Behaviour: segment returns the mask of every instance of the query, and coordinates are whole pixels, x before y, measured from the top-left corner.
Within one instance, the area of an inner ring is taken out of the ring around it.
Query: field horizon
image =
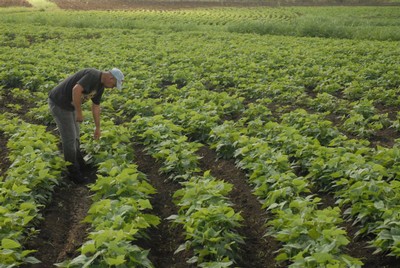
[[[275,7],[286,6],[393,6],[400,5],[400,0],[121,0],[101,1],[88,0],[84,2],[77,0],[30,0],[0,0],[0,7],[19,7],[17,6],[33,7],[41,9],[53,9],[55,4],[61,9],[84,10],[116,10],[139,9],[143,8],[152,9],[176,9],[222,7],[246,7],[269,6]]]

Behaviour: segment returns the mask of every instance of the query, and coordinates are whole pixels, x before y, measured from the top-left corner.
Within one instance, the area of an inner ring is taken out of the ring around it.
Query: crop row
[[[396,239],[397,229],[394,224],[397,220],[398,195],[397,164],[389,158],[383,157],[386,152],[394,156],[398,150],[395,148],[374,150],[365,145],[369,144],[353,140],[349,140],[327,121],[317,115],[310,115],[301,110],[285,114],[281,117],[282,124],[272,121],[271,113],[261,100],[257,103],[252,105],[242,114],[246,115],[236,125],[224,124],[213,129],[221,128],[219,134],[228,137],[216,146],[219,151],[235,153],[240,140],[240,136],[246,134],[264,139],[268,145],[293,159],[297,159],[299,165],[307,174],[307,178],[311,178],[321,189],[333,192],[337,195],[339,206],[346,208],[345,215],[350,217],[356,223],[360,222],[362,227],[361,232],[372,233],[376,234],[376,240],[372,243],[382,251],[390,250],[395,256],[398,252]],[[202,102],[202,95],[197,94],[198,106],[184,106],[188,99],[178,100],[175,104],[167,103],[165,108],[154,108],[154,112],[160,111],[170,116],[168,107],[176,105],[173,119],[178,122],[184,117],[185,109],[190,110],[191,117],[195,119],[209,114],[209,111],[204,112],[204,106]],[[185,126],[199,125],[196,121],[186,122]],[[212,107],[210,98],[207,107]],[[258,151],[253,148],[250,152],[256,153]],[[184,128],[191,133],[192,128]],[[194,116],[197,110],[200,115]],[[213,114],[218,114],[217,109]]]
[[[342,211],[342,217],[354,223],[360,230],[359,235],[374,236],[372,243],[378,250],[399,256],[398,233],[399,190],[398,143],[391,148],[373,147],[366,139],[375,138],[383,130],[399,136],[400,118],[398,114],[400,76],[398,43],[389,41],[385,42],[266,36],[220,32],[180,31],[135,30],[123,29],[75,29],[37,26],[20,24],[11,16],[2,16],[4,30],[0,35],[0,78],[1,96],[3,100],[13,99],[19,103],[7,103],[7,109],[22,112],[24,108],[21,102],[38,104],[29,114],[41,120],[50,121],[45,101],[47,92],[64,76],[86,66],[108,69],[118,63],[126,75],[124,90],[117,92],[106,90],[103,105],[103,118],[111,117],[119,122],[130,122],[135,115],[148,116],[160,115],[174,122],[167,126],[178,133],[177,142],[166,141],[153,129],[147,132],[149,141],[155,139],[153,156],[164,163],[161,171],[180,179],[185,177],[185,168],[194,169],[196,143],[190,143],[193,147],[187,148],[185,135],[205,143],[210,142],[210,133],[218,134],[218,144],[214,147],[219,153],[236,157],[238,164],[249,172],[249,182],[257,177],[258,168],[270,167],[279,168],[279,176],[257,186],[257,193],[266,195],[271,201],[262,201],[270,211],[282,206],[295,203],[287,191],[305,199],[305,211],[316,219],[333,217],[336,223],[325,228],[337,231],[341,240],[331,244],[342,249],[347,239],[341,229],[335,229],[342,221],[337,209],[319,209],[318,199],[312,196],[307,199],[309,190],[324,191],[335,195],[336,203]],[[83,14],[70,23],[65,20],[65,26],[81,27],[94,25],[98,21],[114,20],[118,13],[91,13]],[[44,25],[53,19],[54,14],[34,14],[25,18]],[[273,225],[294,223],[284,220],[287,215],[282,213],[282,222],[278,212]],[[328,234],[307,233],[317,240]],[[119,35],[119,43],[109,39],[110,33]],[[294,253],[286,253],[279,258],[292,258]],[[348,139],[344,133],[361,138],[357,140]],[[172,150],[174,146],[183,150],[181,155]],[[123,23],[133,18],[126,12]],[[320,260],[328,260],[327,255],[319,255]],[[107,178],[111,175],[106,172],[98,174]],[[107,130],[118,126],[105,124]],[[275,185],[286,191],[272,190]],[[260,149],[252,147],[252,143],[259,144]],[[16,27],[8,27],[13,19]],[[252,153],[256,156],[253,160],[247,156]],[[198,174],[192,173],[189,177],[197,178]],[[207,180],[209,175],[203,174],[202,179]],[[61,26],[64,20],[59,12]],[[300,185],[290,185],[291,180]]]
[[[235,231],[243,219],[240,214],[235,212],[227,197],[233,185],[214,178],[207,171],[202,175],[197,175],[200,171],[198,167],[198,157],[195,153],[201,144],[188,142],[186,136],[182,135],[182,129],[161,116],[147,117],[137,117],[132,118],[129,128],[134,134],[146,147],[147,152],[156,159],[163,162],[159,171],[170,175],[170,179],[180,181],[182,188],[174,193],[174,201],[179,208],[178,215],[172,215],[168,218],[176,224],[182,225],[185,231],[186,242],[176,249],[175,253],[185,250],[194,250],[194,256],[188,260],[188,263],[197,263],[198,267],[231,267],[238,259],[238,250],[244,239]]]
[[[232,140],[232,146],[235,150],[234,155],[238,166],[248,172],[250,182],[254,187],[255,193],[268,211],[275,215],[275,219],[266,223],[270,226],[268,234],[273,236],[284,245],[276,259],[282,261],[288,260],[292,262],[291,267],[315,267],[331,265],[358,267],[363,263],[343,253],[345,247],[349,242],[346,232],[340,225],[343,221],[338,207],[330,207],[323,209],[317,209],[321,199],[311,194],[312,184],[306,178],[297,176],[292,169],[289,157],[275,148],[271,148],[263,139],[249,137],[243,134],[238,136],[238,139]],[[234,133],[228,131],[222,126],[213,130],[211,137],[212,146],[218,147],[227,146],[227,137],[235,137]]]
[[[214,147],[221,153],[228,153],[231,157],[235,152],[239,154],[236,147],[244,134],[260,137],[266,140],[265,146],[274,153],[281,152],[283,164],[289,158],[295,158],[298,165],[308,173],[307,177],[314,183],[323,190],[334,192],[338,199],[338,204],[342,207],[346,208],[345,215],[363,227],[359,233],[374,233],[377,238],[373,243],[382,251],[392,250],[392,254],[397,254],[396,243],[396,201],[398,194],[397,170],[396,161],[389,156],[396,157],[398,151],[396,147],[388,149],[382,148],[377,150],[367,147],[368,144],[354,140],[349,140],[328,122],[318,115],[312,115],[300,110],[283,115],[281,124],[272,121],[271,113],[265,105],[269,100],[260,100],[256,103],[250,105],[244,110],[242,120],[233,125],[226,123],[218,127],[221,117],[235,114],[244,108],[239,98],[231,97],[225,94],[199,91],[187,92],[170,90],[163,93],[168,102],[162,103],[161,99],[144,99],[128,100],[122,108],[126,109],[128,115],[161,113],[184,127],[183,129],[168,123],[168,129],[175,129],[179,134],[182,130],[202,140],[208,140],[207,134],[212,127],[216,131],[220,128],[220,142]],[[164,172],[178,171],[181,176],[185,166],[197,166],[178,161],[193,155],[193,151],[187,151],[184,157],[178,157],[167,150],[159,150],[162,152],[154,156],[165,159]],[[171,142],[165,140],[164,136],[150,128],[145,134],[147,138],[144,143],[154,142],[154,146],[171,146]],[[248,152],[257,153],[256,147]],[[185,142],[187,138],[180,137],[181,142]],[[175,170],[173,164],[179,166]],[[263,159],[259,156],[253,159]],[[389,181],[382,180],[389,177]],[[269,197],[275,199],[274,194]],[[184,93],[186,98],[181,98]],[[251,145],[256,141],[252,140]],[[221,138],[225,136],[229,139]]]
[[[277,162],[283,166],[287,159],[295,159],[302,170],[306,172],[307,178],[312,180],[320,189],[335,193],[339,206],[345,209],[344,214],[356,223],[361,223],[360,233],[375,234],[376,238],[371,242],[379,249],[376,251],[389,251],[394,255],[398,255],[397,230],[396,223],[398,218],[398,202],[399,190],[397,176],[397,163],[392,159],[383,156],[387,153],[395,157],[398,148],[373,150],[361,142],[354,140],[349,140],[328,122],[315,115],[309,115],[303,111],[295,111],[281,116],[282,123],[272,122],[271,114],[260,99],[259,104],[252,105],[243,113],[244,117],[234,125],[228,122],[221,125],[216,125],[212,130],[219,140],[215,148],[222,153],[228,153],[228,156],[241,155],[243,149],[238,148],[246,135],[262,138],[262,142],[254,140],[249,145],[264,143],[274,154],[259,154],[256,147],[247,148],[249,155],[254,154],[249,163],[245,164],[253,167],[251,162],[263,161],[262,164],[253,164],[255,168],[268,168],[268,163],[277,155],[281,154],[281,158]],[[200,96],[199,107],[189,107],[192,114],[197,110],[201,114],[203,107]],[[185,108],[182,101],[177,101],[177,106],[183,113]],[[181,118],[181,114],[175,112],[175,118]],[[161,111],[168,111],[168,109],[155,109]],[[194,124],[197,122],[190,122],[186,125]],[[290,165],[286,162],[286,166]]]
[[[176,90],[208,90],[222,92],[243,97],[247,100],[262,98],[269,98],[273,104],[280,103],[275,112],[286,112],[292,105],[322,113],[335,121],[341,131],[366,139],[371,138],[386,130],[399,134],[400,118],[398,114],[400,75],[398,64],[398,48],[394,42],[363,42],[281,37],[266,37],[223,34],[223,41],[213,33],[170,33],[160,37],[156,32],[128,31],[116,30],[121,32],[121,43],[102,46],[109,34],[108,30],[100,30],[90,31],[83,28],[78,35],[71,31],[62,32],[59,28],[47,29],[36,26],[36,33],[23,28],[6,30],[2,35],[1,60],[5,63],[0,69],[1,86],[14,95],[14,88],[45,92],[51,89],[60,79],[59,73],[72,73],[80,59],[76,55],[83,54],[86,47],[99,46],[92,51],[101,55],[108,51],[123,51],[118,55],[112,56],[122,64],[121,68],[130,74],[125,87],[146,90],[151,97],[165,91],[166,87],[176,85]],[[95,59],[86,59],[87,65],[107,68],[114,62],[100,56]],[[40,60],[29,51],[33,49],[43,56]],[[81,41],[82,47],[76,47],[74,41],[78,37]],[[59,45],[60,38],[64,38],[62,50]],[[52,56],[56,52],[58,59],[54,61]],[[147,43],[148,51],[142,49]],[[128,96],[133,95],[129,92],[123,92]],[[128,63],[135,62],[135,67]]]
[[[376,151],[368,147],[365,141],[349,140],[319,114],[313,115],[301,110],[297,110],[290,113],[283,114],[281,118],[282,124],[275,123],[271,112],[267,107],[272,101],[268,99],[261,99],[255,103],[251,103],[245,107],[242,103],[243,99],[236,96],[230,96],[226,94],[197,89],[183,91],[171,86],[162,91],[153,92],[161,98],[149,99],[141,99],[140,95],[136,95],[134,99],[126,99],[120,96],[109,100],[104,104],[107,110],[120,109],[124,110],[128,118],[138,114],[144,114],[148,115],[160,113],[183,127],[185,132],[196,138],[204,141],[208,139],[210,130],[220,124],[224,118],[242,114],[242,120],[232,127],[232,134],[225,130],[224,134],[238,137],[244,133],[252,136],[263,137],[274,150],[278,148],[285,155],[291,159],[296,159],[300,168],[307,172],[307,176],[321,189],[336,193],[339,206],[346,209],[345,216],[359,224],[362,228],[359,233],[374,233],[378,239],[373,243],[382,251],[392,250],[392,254],[396,254],[396,229],[394,225],[396,221],[397,205],[395,201],[398,195],[396,178],[398,173],[396,163],[392,158],[384,157],[387,153],[396,157],[396,147],[389,149],[382,148]],[[166,172],[174,170],[173,163],[177,163],[181,170],[184,166],[171,152],[165,151],[159,154],[159,158],[170,154],[169,164],[163,166]],[[229,151],[231,155],[237,150],[222,143],[216,149],[220,151]],[[153,136],[149,130],[149,138],[163,142],[161,136]],[[193,152],[188,152],[184,155],[189,159]],[[365,192],[365,197],[359,196],[359,192]],[[389,182],[381,179],[389,176]],[[171,142],[164,142],[166,147]],[[139,94],[147,95],[147,91]],[[349,184],[352,190],[348,191]],[[186,139],[181,137],[182,142]],[[354,180],[356,173],[358,177]],[[389,198],[385,200],[386,194]]]
[[[53,135],[47,132],[44,126],[27,123],[12,114],[6,113],[0,115],[0,131],[5,133],[8,138],[7,148],[9,152],[8,157],[11,164],[6,172],[4,178],[0,177],[0,266],[5,267],[9,267],[25,263],[37,263],[40,261],[30,255],[35,251],[24,249],[24,243],[31,237],[37,235],[39,231],[35,226],[42,218],[40,210],[50,202],[54,187],[60,184],[61,172],[64,168],[65,164],[58,152],[57,145],[58,139]]]
[[[305,178],[297,177],[291,169],[288,157],[270,148],[266,142],[256,138],[246,138],[242,135],[239,140],[231,141],[236,147],[236,156],[241,160],[237,163],[240,167],[249,171],[250,182],[255,188],[255,193],[262,202],[264,207],[276,214],[276,219],[269,222],[273,227],[270,232],[283,243],[283,249],[276,259],[282,261],[291,260],[293,267],[311,267],[330,264],[335,265],[361,265],[360,261],[342,253],[343,246],[349,243],[346,232],[337,226],[342,222],[339,208],[329,208],[322,210],[317,210],[319,199],[309,195],[311,186]],[[201,91],[196,91],[196,101],[191,101],[190,93],[183,99],[176,97],[176,102],[154,107],[154,111],[164,114],[184,126],[184,130],[197,137],[205,137],[199,135],[199,128],[206,127],[200,133],[205,133],[210,125],[200,124],[197,120],[201,118],[211,124],[216,124],[213,120],[207,121],[211,112],[212,107],[219,107],[219,112],[216,110],[212,111],[218,122],[218,114],[224,114],[224,108],[212,101],[224,103],[226,115],[235,111],[228,108],[239,107],[237,100],[229,102],[229,98],[223,94],[213,93],[201,94]],[[221,128],[221,135],[230,135],[231,131]],[[157,140],[152,134],[150,140]],[[157,133],[157,137],[164,136]],[[227,142],[223,138],[222,143]],[[170,100],[175,97],[171,95]],[[197,129],[191,127],[196,125]],[[220,144],[215,147],[222,147]]]
[[[95,183],[89,186],[93,194],[92,198],[93,202],[84,221],[91,225],[91,230],[88,235],[88,239],[80,249],[80,255],[71,260],[67,260],[57,265],[59,267],[84,267],[94,265],[98,267],[108,267],[112,266],[123,267],[154,267],[147,256],[149,252],[134,244],[137,239],[146,239],[146,229],[159,224],[160,220],[157,216],[148,213],[152,208],[150,201],[150,195],[155,193],[155,189],[148,183],[145,175],[139,171],[134,163],[134,153],[130,144],[128,130],[122,126],[116,126],[110,121],[106,121],[102,124],[107,130],[102,132],[102,138],[98,141],[89,138],[89,134],[84,134],[82,138],[85,144],[84,149],[89,155],[89,161],[98,167],[98,178]],[[84,133],[89,133],[89,124],[85,124],[82,129]]]
[[[90,11],[80,15],[79,19],[90,18],[91,20],[85,23],[95,26],[102,14],[106,14],[106,19],[111,21],[107,25],[108,27],[127,26],[135,24],[118,24],[127,20],[142,22],[162,22],[175,25],[183,23],[202,24],[209,25],[228,24],[233,22],[248,21],[255,21],[272,20],[276,19],[281,20],[283,19],[288,20],[298,17],[295,11],[289,9],[259,8],[258,9],[252,8],[222,8],[214,9],[199,9],[173,10],[169,11],[161,10],[131,10],[130,12],[118,11],[107,12],[101,11]],[[14,16],[10,16],[6,10],[3,10],[4,20],[9,23],[19,23],[23,22],[28,23],[43,24],[53,19],[56,14],[62,19],[56,24],[60,25],[64,25],[68,22],[63,20],[72,14],[77,13],[72,11],[67,11],[49,12],[42,14],[25,10],[25,12],[9,12]]]
[[[184,30],[225,31],[240,33],[250,33],[278,35],[366,39],[395,41],[400,39],[397,29],[399,23],[397,14],[399,7],[380,7],[379,11],[371,7],[347,7],[305,8],[295,7],[279,8],[261,7],[257,8],[221,8],[165,11],[147,10],[133,10],[129,12],[119,11],[110,12],[102,11],[89,11],[79,13],[68,11],[37,12],[27,9],[16,10],[12,9],[6,9],[0,10],[3,22],[10,24],[41,25],[51,25],[61,27],[92,28],[137,29],[167,30],[180,31]]]
[[[255,124],[246,127],[246,132],[264,139],[274,148],[279,148],[292,157],[296,158],[301,168],[308,173],[307,177],[316,182],[319,187],[335,194],[338,205],[344,209],[344,214],[355,223],[359,223],[361,228],[359,233],[375,234],[375,238],[370,242],[381,251],[388,251],[392,254],[398,256],[399,252],[399,245],[397,241],[397,233],[399,229],[396,225],[399,216],[398,212],[400,191],[397,176],[395,162],[386,162],[381,159],[383,154],[393,152],[397,149],[383,149],[376,151],[364,146],[356,141],[347,140],[340,135],[329,144],[337,143],[335,147],[320,145],[316,140],[316,136],[310,135],[304,137],[304,131],[311,131],[317,129],[311,125],[319,126],[310,120],[309,124],[302,123],[303,134],[295,128],[296,124],[292,123],[288,124],[271,122]],[[299,121],[305,118],[295,114],[294,117]],[[329,127],[324,127],[325,131],[329,131]]]

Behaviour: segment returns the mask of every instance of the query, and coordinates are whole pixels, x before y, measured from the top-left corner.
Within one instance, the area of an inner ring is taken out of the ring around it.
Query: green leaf
[[[309,236],[314,240],[318,239],[321,235],[315,228],[312,228],[308,233]]]
[[[149,214],[144,214],[142,215],[145,220],[149,225],[156,226],[159,224],[160,224],[160,218],[157,216]]]
[[[196,263],[197,261],[198,263],[198,257],[196,256],[194,256],[188,260],[187,259],[187,263],[192,264]]]
[[[6,238],[2,239],[2,244],[1,242],[2,248],[7,249],[11,249],[20,248],[21,246],[22,245],[18,242],[17,241]]]
[[[340,245],[346,245],[350,243],[350,241],[343,235],[338,235],[336,238],[337,244]]]
[[[142,199],[138,200],[138,202],[142,209],[151,209],[152,207],[150,201],[147,199]]]
[[[24,259],[24,262],[27,263],[33,264],[37,264],[41,263],[41,261],[34,257],[28,257]]]
[[[314,253],[313,256],[319,264],[320,263],[327,263],[328,261],[333,259],[333,256],[332,255],[328,253],[323,252],[321,253]]]
[[[19,186],[15,184],[12,186],[12,190],[16,192],[19,195],[26,192],[28,192],[32,189],[30,189],[24,185],[19,185]]]
[[[376,209],[383,210],[385,207],[384,203],[381,199],[380,201],[374,202],[374,206]]]
[[[177,215],[172,215],[166,218],[168,220],[175,220],[179,218],[179,216]]]
[[[226,214],[227,217],[230,218],[234,216],[235,212],[232,208],[231,210],[229,210]]]
[[[91,240],[87,242],[83,245],[82,246],[81,250],[82,254],[92,253],[96,252],[95,242],[92,240]]]
[[[174,254],[178,253],[187,249],[187,242],[186,242],[182,244],[175,250]]]
[[[278,255],[275,259],[278,261],[283,261],[288,260],[288,256],[287,253],[282,253]]]
[[[112,265],[120,265],[126,262],[125,258],[124,260],[124,255],[120,255],[118,256],[116,257],[118,258],[105,258],[107,264]]]

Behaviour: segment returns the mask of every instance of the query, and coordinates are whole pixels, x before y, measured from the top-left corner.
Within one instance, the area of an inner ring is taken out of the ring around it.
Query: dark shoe
[[[86,178],[82,176],[83,177],[71,177],[71,180],[76,184],[87,184],[91,182]]]
[[[81,152],[79,150],[77,153],[77,161],[79,165],[80,171],[85,172],[83,171],[87,171],[91,168],[89,166],[84,159],[84,158]]]
[[[75,164],[76,165],[72,165],[68,166],[68,178],[77,184],[84,184],[89,183],[89,180],[84,177],[80,170],[79,165]]]

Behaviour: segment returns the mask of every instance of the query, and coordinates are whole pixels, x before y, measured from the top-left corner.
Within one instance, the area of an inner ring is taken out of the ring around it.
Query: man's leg
[[[76,157],[77,162],[79,165],[80,169],[82,172],[87,171],[88,167],[88,166],[85,160],[84,159],[83,155],[80,149],[80,141],[78,141],[77,151],[75,152],[77,152]]]
[[[77,160],[77,150],[79,150],[79,125],[76,121],[74,112],[65,110],[59,107],[49,100],[49,104],[50,110],[56,122],[61,138],[64,156],[65,160],[71,163],[71,165],[67,167],[72,178],[76,182],[83,182],[83,177],[80,171],[79,164]]]
[[[79,166],[81,171],[84,171],[87,167],[87,165],[85,161],[81,152],[80,145],[80,127],[79,123],[75,122],[75,127],[77,135],[76,142],[76,161]]]

